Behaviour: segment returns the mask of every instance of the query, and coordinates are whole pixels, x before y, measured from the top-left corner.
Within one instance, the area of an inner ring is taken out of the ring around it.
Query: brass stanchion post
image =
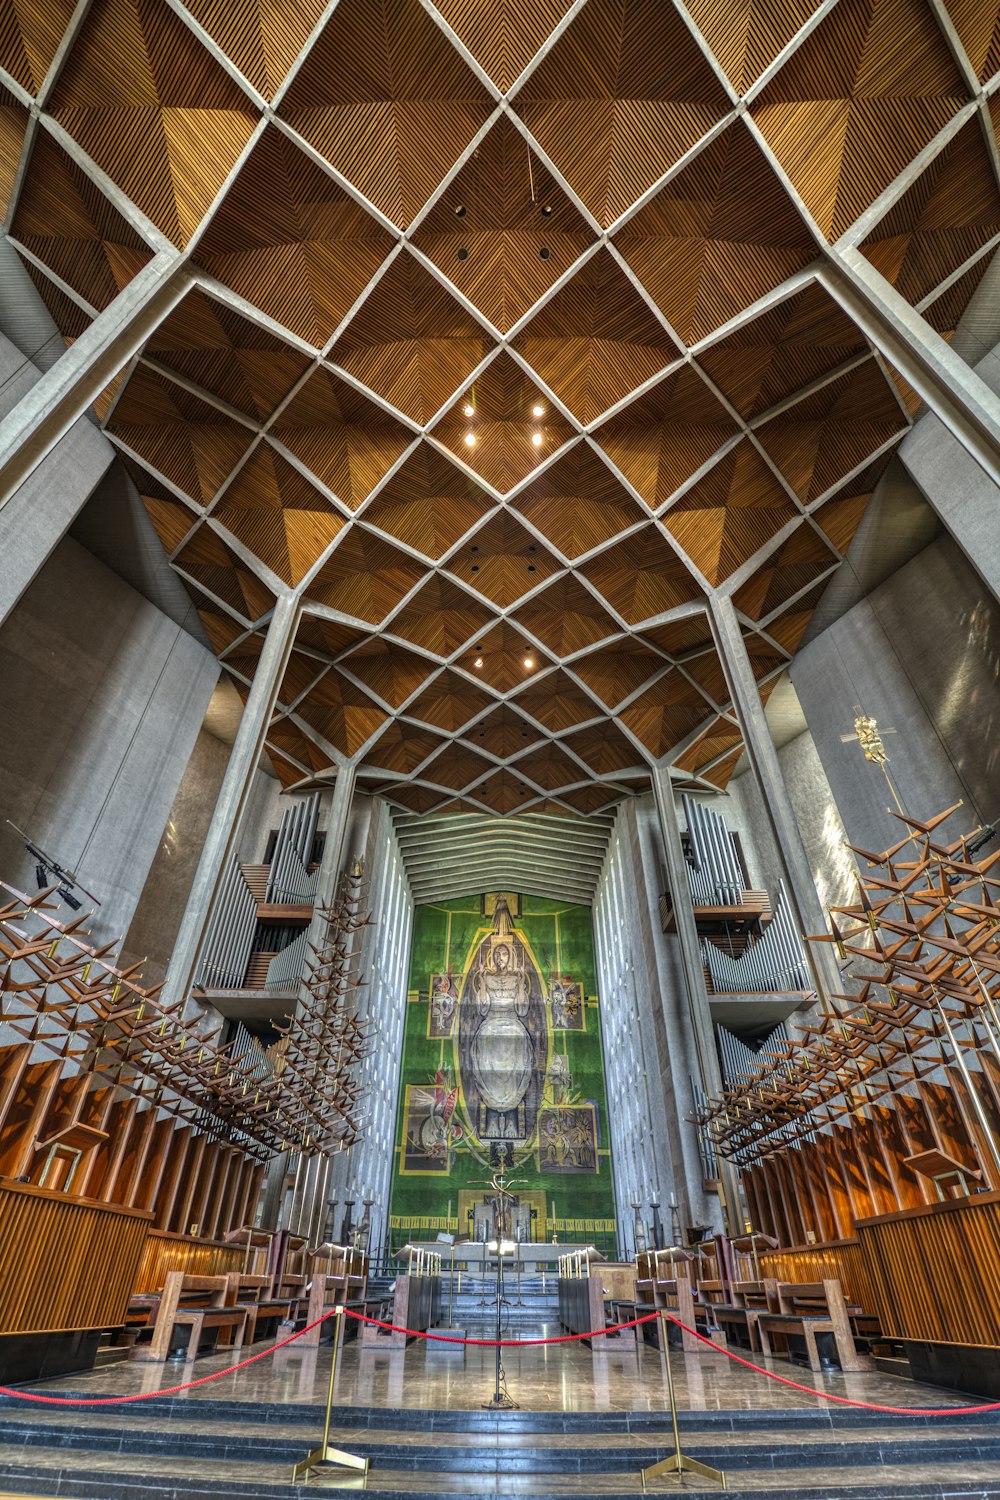
[[[327,1395],[323,1437],[321,1445],[292,1467],[292,1482],[304,1477],[316,1466],[328,1463],[355,1470],[366,1476],[370,1465],[368,1458],[355,1455],[331,1446],[329,1440],[334,1392],[343,1329],[344,1307],[339,1305],[335,1310],[335,1331]]]
[[[668,1323],[666,1311],[660,1310],[661,1345],[666,1367],[668,1393],[673,1431],[674,1451],[671,1456],[639,1471],[643,1492],[647,1491],[647,1481],[669,1473],[681,1478],[686,1471],[696,1473],[719,1483],[723,1490],[727,1489],[726,1477],[723,1472],[683,1454],[681,1447],[678,1412],[668,1342]]]

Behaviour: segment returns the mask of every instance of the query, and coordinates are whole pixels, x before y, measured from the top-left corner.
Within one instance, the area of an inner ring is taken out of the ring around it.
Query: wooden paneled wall
[[[758,1258],[762,1275],[775,1278],[783,1282],[813,1283],[826,1279],[839,1279],[848,1301],[861,1305],[866,1311],[875,1307],[875,1290],[868,1263],[857,1238],[820,1245],[797,1247],[763,1254]]]
[[[18,1183],[1,1183],[0,1198],[0,1334],[105,1328],[122,1322],[133,1289],[149,1226],[149,1213]]]
[[[152,1229],[146,1241],[134,1284],[135,1291],[150,1292],[162,1290],[167,1272],[178,1270],[190,1275],[217,1275],[243,1271],[246,1254],[245,1246],[175,1234]],[[249,1270],[257,1269],[252,1259]]]

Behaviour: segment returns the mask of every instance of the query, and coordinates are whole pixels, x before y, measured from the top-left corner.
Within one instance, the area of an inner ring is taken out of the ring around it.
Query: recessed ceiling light
[[[545,409],[543,405],[539,404],[535,404],[532,409],[532,415],[536,418],[541,418],[544,414]]]
[[[472,417],[475,412],[475,408],[470,402],[466,402],[462,408],[463,413],[468,417]]]
[[[465,444],[469,447],[475,446],[476,440],[476,435],[470,431],[465,434]]]
[[[528,670],[533,669],[535,664],[533,658],[527,655],[524,659],[524,667]]]
[[[542,434],[538,431],[533,432],[531,441],[534,446],[540,446],[542,442]]]
[[[477,669],[481,669],[483,666],[483,659],[481,656],[476,658],[474,664]]]

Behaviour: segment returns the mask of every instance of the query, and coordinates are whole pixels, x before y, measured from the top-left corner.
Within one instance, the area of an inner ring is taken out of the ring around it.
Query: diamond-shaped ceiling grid
[[[432,435],[499,492],[505,493],[528,476],[547,457],[564,445],[576,431],[506,351],[497,356],[433,427]]]
[[[182,246],[188,242],[249,140],[258,117],[248,97],[162,0],[95,0],[58,80],[50,106],[53,116],[100,167],[162,232]]]
[[[281,103],[280,115],[383,213],[401,227],[409,223],[489,115],[493,100],[417,0],[341,0]]]
[[[327,370],[319,366],[285,406],[271,428],[271,436],[306,467],[350,509],[356,509],[399,458],[414,437],[407,428],[373,402]]]
[[[822,231],[834,240],[846,230],[967,101],[968,94],[932,10],[923,0],[839,0],[764,89],[752,106],[751,116]]]
[[[619,633],[621,628],[600,601],[573,576],[563,576],[526,602],[515,612],[515,618],[554,654],[568,656]]]
[[[493,763],[465,746],[453,743],[444,748],[434,759],[421,769],[421,779],[460,792],[494,769]]]
[[[486,687],[503,694],[513,691],[541,669],[551,664],[548,656],[534,645],[508,620],[502,620],[470,644],[457,663]]]
[[[705,721],[711,711],[709,704],[677,669],[673,669],[658,680],[619,714],[621,722],[630,729],[655,757],[662,756]]]
[[[743,439],[714,465],[664,513],[663,524],[711,584],[717,586],[799,513],[781,484],[748,439]]]
[[[310,691],[306,700],[298,705],[296,713],[331,745],[346,756],[354,756],[361,747],[385,722],[388,715],[363,692],[335,669],[330,669]]]
[[[511,504],[567,558],[576,559],[644,520],[644,513],[588,444],[580,442],[546,469],[515,497]]]
[[[477,631],[482,629],[492,619],[492,611],[481,601],[475,599],[444,577],[433,574],[393,618],[389,627],[393,634],[443,657],[451,656]]]
[[[506,703],[498,706],[464,732],[464,740],[498,758],[508,759],[521,753],[543,736],[539,728],[527,720],[511,705]]]
[[[650,523],[641,531],[631,535],[583,565],[581,571],[629,625],[635,625],[699,597],[699,585],[669,545],[656,525]]]
[[[1000,70],[1000,12],[994,0],[984,3],[980,0],[948,0],[948,13],[954,24],[971,64],[979,79],[984,82]]]
[[[745,125],[737,120],[665,186],[647,206],[629,220],[614,242],[681,338],[689,344],[704,337],[816,258],[816,243]]]
[[[553,734],[605,716],[598,704],[578,687],[564,671],[557,670],[538,678],[518,694],[514,701],[515,707],[534,718]]]
[[[558,570],[558,564],[549,552],[508,512],[501,511],[470,537],[448,563],[449,570],[500,608],[508,608]]]
[[[365,642],[340,660],[339,665],[343,670],[359,680],[364,687],[394,709],[399,708],[436,669],[435,664],[426,658],[378,638]]]
[[[275,598],[266,586],[225,543],[221,537],[206,524],[201,524],[174,559],[175,566],[210,594],[227,604],[244,619],[251,622],[259,619],[274,606]]]
[[[586,655],[573,663],[573,671],[609,709],[614,709],[624,700],[629,697],[654,675],[664,670],[668,664],[664,657],[649,649],[636,639],[624,639],[606,648]]]
[[[366,764],[370,767],[405,776],[411,775],[425,759],[445,742],[440,736],[409,723],[393,719],[388,722],[366,757]]]
[[[577,785],[590,779],[586,770],[577,762],[557,743],[549,742],[543,746],[529,751],[515,763],[514,769],[518,775],[531,781],[542,790],[554,792],[561,788]]]
[[[491,704],[493,700],[490,695],[455,672],[449,669],[440,674],[407,709],[407,716],[449,733],[456,733],[473,718]]]
[[[238,472],[212,511],[213,520],[226,527],[290,587],[296,586],[340,533],[345,520],[312,484],[267,444],[260,444]]]
[[[725,93],[675,9],[661,0],[591,0],[516,95],[516,107],[536,139],[600,223],[607,228],[616,219],[726,113]]]
[[[593,232],[506,114],[494,126],[415,233],[413,242],[500,331],[506,333],[593,243]]]
[[[167,553],[172,553],[180,544],[196,522],[197,515],[191,508],[145,469],[130,460],[125,460],[125,467],[139,494]]]
[[[735,604],[753,619],[760,620],[773,613],[836,563],[837,557],[824,540],[807,522],[803,522],[780,547],[734,595]]]
[[[644,766],[646,757],[621,731],[610,724],[603,724],[595,728],[581,730],[565,737],[561,742],[573,751],[575,755],[584,761],[596,775],[614,777],[626,771],[633,771]]]
[[[297,0],[292,4],[268,0],[249,0],[237,6],[229,0],[184,0],[185,8],[236,65],[247,80],[265,99],[272,99],[326,8],[326,0]]]
[[[376,527],[436,561],[446,552],[492,508],[493,501],[480,486],[427,442],[422,440],[366,508],[364,517],[366,525]]]
[[[345,533],[333,553],[306,586],[305,596],[340,612],[376,625],[398,604],[420,579],[423,571],[420,565],[392,545],[355,526]]]
[[[723,6],[716,0],[687,0],[687,9],[735,89],[742,94],[755,82],[817,9],[821,0],[783,0],[777,5],[766,0],[730,0]]]
[[[0,64],[28,93],[37,94],[44,81],[75,7],[74,0],[49,0],[42,6],[27,0],[5,0],[0,17]]]

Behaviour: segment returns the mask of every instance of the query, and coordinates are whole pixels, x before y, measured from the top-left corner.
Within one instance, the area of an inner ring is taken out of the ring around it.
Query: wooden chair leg
[[[814,1372],[820,1372],[822,1367],[818,1352],[818,1348],[816,1340],[816,1332],[805,1324],[803,1329],[810,1369]]]
[[[193,1361],[197,1356],[203,1329],[203,1316],[192,1319],[191,1330],[188,1341],[186,1356],[186,1361]]]

